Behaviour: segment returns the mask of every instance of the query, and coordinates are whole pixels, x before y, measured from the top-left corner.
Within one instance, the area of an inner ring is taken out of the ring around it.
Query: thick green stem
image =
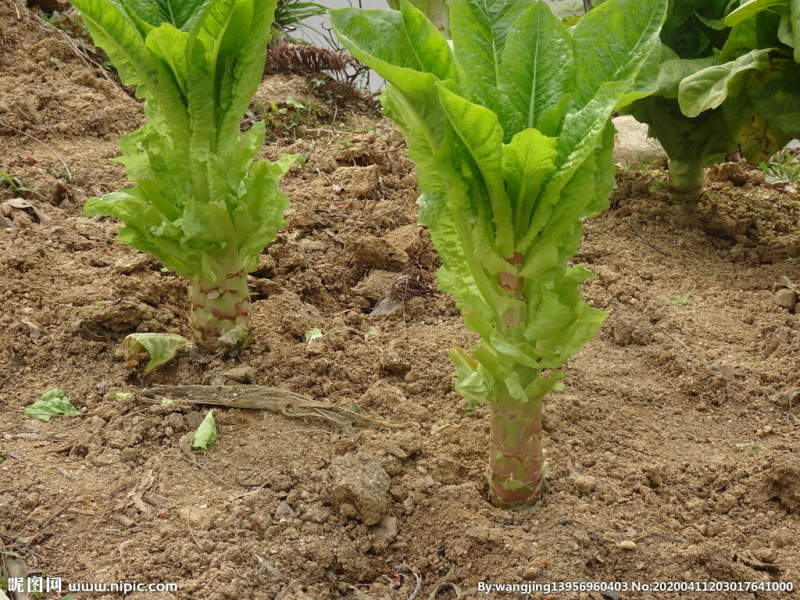
[[[519,509],[532,505],[537,499],[542,488],[546,472],[545,454],[542,445],[542,418],[543,402],[541,398],[522,402],[511,396],[501,383],[500,392],[491,404],[491,410],[489,470],[490,500],[496,506],[509,509]]]
[[[489,474],[490,498],[493,504],[503,508],[516,509],[530,506],[536,499],[544,481],[545,459],[542,447],[542,397],[533,398],[523,401],[511,395],[505,383],[497,382],[491,404]],[[523,303],[527,302],[524,291],[525,279],[518,274],[524,258],[523,254],[515,253],[508,261],[512,271],[499,273],[498,282],[501,288]],[[508,309],[500,318],[502,335],[514,338],[518,333],[518,328],[524,326],[527,309],[526,304]],[[539,370],[516,365],[518,383],[525,387],[539,376]]]
[[[674,158],[669,160],[669,173],[671,192],[670,196],[672,201],[685,206],[690,209],[694,209],[705,193],[703,188],[704,172],[704,164],[702,160],[683,160]]]
[[[247,282],[247,275],[237,253],[233,252],[221,264],[215,273],[216,281],[201,276],[191,282],[189,296],[192,306],[190,324],[200,345],[209,349],[234,348],[243,348],[248,342],[251,329],[250,310],[251,303]]]

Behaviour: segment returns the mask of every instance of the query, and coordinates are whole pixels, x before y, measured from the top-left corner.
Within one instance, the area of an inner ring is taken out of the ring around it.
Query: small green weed
[[[258,119],[266,122],[267,139],[272,141],[279,139],[295,139],[301,136],[305,128],[313,125],[316,118],[315,111],[293,97],[288,97],[282,102],[265,106],[261,104],[255,104],[252,109]]]
[[[273,28],[276,32],[285,34],[296,31],[299,27],[312,31],[322,37],[324,37],[322,33],[308,26],[304,21],[309,18],[324,15],[328,8],[313,2],[309,2],[302,0],[279,0],[275,11],[274,18]]]
[[[83,22],[77,14],[63,13],[54,10],[51,15],[40,11],[38,15],[41,20],[66,33],[72,37],[82,39],[91,40],[90,33]]]
[[[683,306],[688,304],[691,297],[694,291],[692,290],[677,298],[671,298],[667,300],[667,304],[673,306]]]
[[[42,194],[35,190],[24,185],[22,181],[18,178],[8,174],[7,172],[0,169],[0,195],[7,194],[13,196],[18,196],[22,192],[32,193],[38,196],[42,197]]]
[[[781,182],[794,183],[800,180],[800,158],[795,154],[789,150],[782,150],[770,158],[770,159],[759,164],[759,168],[765,173],[765,178],[768,183],[776,183]]]

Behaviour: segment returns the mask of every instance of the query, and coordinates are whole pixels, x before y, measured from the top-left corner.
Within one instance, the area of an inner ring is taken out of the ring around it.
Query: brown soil
[[[409,599],[421,574],[421,597],[455,598],[454,582],[464,597],[479,598],[478,582],[789,582],[800,586],[799,315],[793,303],[800,280],[800,198],[766,185],[757,173],[735,163],[713,169],[708,184],[713,196],[692,215],[668,203],[656,173],[621,173],[610,211],[588,222],[579,260],[599,275],[585,286],[587,300],[611,313],[604,329],[570,364],[565,391],[548,397],[546,412],[549,488],[534,508],[516,514],[491,507],[486,501],[487,410],[465,411],[445,350],[472,342],[450,298],[429,288],[437,263],[426,232],[416,225],[414,169],[389,121],[373,118],[350,119],[307,130],[304,138],[265,146],[264,157],[301,152],[309,161],[286,176],[284,190],[293,200],[289,221],[253,275],[255,335],[252,345],[236,355],[189,354],[150,373],[125,367],[119,344],[129,333],[147,331],[189,334],[185,282],[161,270],[159,262],[113,241],[117,222],[81,215],[85,198],[125,186],[124,172],[115,162],[118,136],[143,122],[138,101],[80,60],[60,34],[41,27],[24,8],[0,3],[0,168],[43,195],[21,194],[41,210],[0,207],[12,227],[0,226],[0,554],[7,563],[16,552],[30,571],[70,582],[176,582],[179,592],[132,593],[129,599]],[[162,406],[115,394],[157,385],[273,385],[351,410],[355,403],[393,426],[340,428],[326,419],[215,407],[220,439],[207,453],[185,453],[187,436],[211,407],[180,403]],[[671,592],[550,592],[558,599],[784,598],[781,592]],[[23,417],[24,408],[52,388],[64,388],[82,415],[45,422]],[[390,315],[370,316],[371,309],[390,293],[405,299],[401,308]],[[75,598],[119,598],[117,593],[76,593]],[[304,332],[320,328],[324,336],[306,344]]]

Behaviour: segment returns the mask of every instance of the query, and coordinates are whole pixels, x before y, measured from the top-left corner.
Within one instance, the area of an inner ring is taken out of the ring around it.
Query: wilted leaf
[[[126,366],[131,367],[136,365],[141,354],[145,352],[150,353],[150,359],[144,371],[149,372],[156,367],[172,359],[179,350],[194,347],[193,343],[185,337],[175,334],[149,333],[138,333],[127,336],[122,342]]]

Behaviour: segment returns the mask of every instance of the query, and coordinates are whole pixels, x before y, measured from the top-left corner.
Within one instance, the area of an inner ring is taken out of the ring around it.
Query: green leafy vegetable
[[[179,350],[188,349],[195,346],[192,342],[182,336],[174,334],[152,333],[138,333],[129,335],[124,339],[122,344],[126,363],[129,367],[137,364],[140,355],[145,352],[149,353],[150,359],[144,371],[149,372],[158,366],[167,362],[173,358]]]
[[[76,416],[81,414],[72,404],[63,389],[53,389],[43,394],[38,401],[28,407],[24,411],[24,415],[47,421],[56,415],[71,416]]]
[[[200,344],[208,348],[241,347],[248,342],[251,325],[247,272],[257,267],[259,252],[274,239],[289,201],[276,186],[294,160],[285,156],[275,164],[255,160],[264,139],[264,122],[256,123],[246,134],[240,136],[240,121],[261,80],[276,0],[174,0],[170,2],[131,0],[75,0],[96,43],[105,50],[126,85],[136,85],[138,95],[144,99],[147,124],[119,141],[125,155],[115,160],[124,164],[136,187],[86,201],[85,214],[116,216],[125,223],[117,238],[135,248],[155,255],[164,265],[190,281],[191,325]]]
[[[544,2],[522,3],[510,0],[449,0],[451,42],[408,0],[397,0],[398,10],[332,10],[332,24],[343,46],[389,81],[382,98],[385,112],[394,119],[409,144],[409,156],[415,161],[422,193],[419,201],[420,221],[427,226],[444,265],[438,273],[439,286],[457,299],[467,327],[482,337],[471,353],[457,347],[449,353],[457,368],[459,391],[473,403],[491,403],[490,487],[493,503],[510,508],[530,505],[540,492],[546,468],[542,446],[542,399],[564,377],[560,367],[596,333],[606,314],[581,300],[581,283],[592,275],[582,267],[567,266],[581,239],[583,219],[604,209],[614,183],[612,111],[645,93],[646,83],[633,84],[655,47],[667,0],[610,0],[584,16],[570,35]]]
[[[626,110],[638,120],[649,125],[650,135],[660,141],[668,155],[670,182],[673,200],[692,207],[702,198],[704,167],[740,147],[745,157],[753,163],[759,163],[775,153],[800,132],[800,97],[796,83],[800,70],[791,57],[799,21],[793,19],[800,16],[800,1],[785,0],[670,0],[667,19],[661,33],[661,61],[657,93],[634,103]]]
[[[218,436],[216,424],[213,415],[213,410],[210,410],[205,417],[195,432],[192,447],[194,449],[199,449],[204,451],[208,451],[208,446],[216,442]]]

